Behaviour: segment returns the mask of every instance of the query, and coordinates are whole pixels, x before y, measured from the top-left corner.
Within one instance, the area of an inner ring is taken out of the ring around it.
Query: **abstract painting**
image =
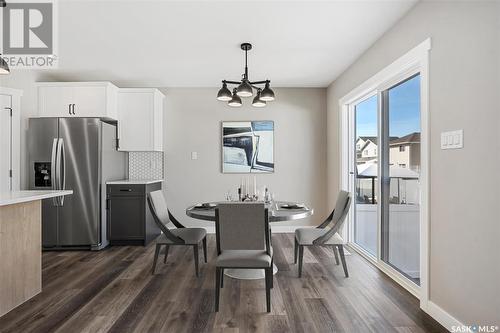
[[[270,173],[274,172],[274,121],[247,121],[235,122],[222,122],[222,173]]]

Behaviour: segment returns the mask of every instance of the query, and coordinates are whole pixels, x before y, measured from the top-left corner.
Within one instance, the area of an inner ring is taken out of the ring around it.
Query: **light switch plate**
[[[456,130],[454,131],[441,132],[441,149],[458,149],[463,148],[463,130]]]
[[[197,152],[191,152],[191,159],[193,160],[197,160],[198,157]]]

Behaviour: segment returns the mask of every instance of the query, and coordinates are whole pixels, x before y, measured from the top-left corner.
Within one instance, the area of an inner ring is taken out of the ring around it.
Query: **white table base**
[[[264,269],[224,269],[224,274],[229,277],[237,279],[250,280],[259,279],[263,279],[265,278],[265,274]],[[277,273],[279,271],[278,270],[277,266],[273,263],[273,275]]]

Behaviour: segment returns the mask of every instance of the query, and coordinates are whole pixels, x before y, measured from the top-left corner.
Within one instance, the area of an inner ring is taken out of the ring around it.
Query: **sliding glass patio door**
[[[351,216],[351,242],[354,248],[381,265],[385,265],[386,270],[418,286],[420,282],[420,173],[421,167],[420,130],[420,74],[416,72],[409,72],[367,94],[349,105],[350,159],[350,189],[355,200]]]
[[[353,118],[355,145],[352,155],[354,159],[354,166],[353,170],[354,180],[354,218],[353,220],[354,242],[358,245],[371,256],[377,256],[377,251],[378,243],[377,239],[378,231],[378,180],[377,176],[378,156],[378,96],[376,94],[366,97],[355,104],[351,111]]]
[[[420,228],[420,142],[420,77],[418,73],[382,91],[382,140],[383,146],[381,158],[383,162],[381,194],[382,211],[381,230],[381,259],[416,284],[420,284],[419,232]]]

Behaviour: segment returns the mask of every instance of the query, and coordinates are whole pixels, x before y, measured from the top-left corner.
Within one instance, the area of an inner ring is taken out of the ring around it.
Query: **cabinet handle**
[[[130,192],[133,190],[131,189],[120,189],[120,191],[125,192]]]
[[[68,107],[68,112],[71,116],[71,105],[73,104],[69,104]]]
[[[75,110],[75,104],[72,104],[72,109],[73,115],[76,115]]]

